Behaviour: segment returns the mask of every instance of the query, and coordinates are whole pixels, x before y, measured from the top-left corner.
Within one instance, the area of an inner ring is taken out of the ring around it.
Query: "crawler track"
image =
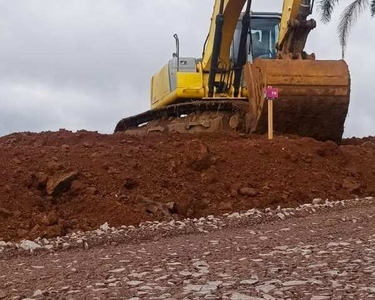
[[[126,118],[122,119],[117,125],[114,132],[125,131],[132,128],[136,128],[140,125],[151,121],[165,118],[176,117],[180,117],[183,115],[188,115],[193,113],[214,112],[229,112],[238,114],[243,118],[247,112],[249,105],[247,101],[239,100],[213,100],[209,101],[198,101],[183,103],[178,104],[156,109],[150,110],[140,114]]]

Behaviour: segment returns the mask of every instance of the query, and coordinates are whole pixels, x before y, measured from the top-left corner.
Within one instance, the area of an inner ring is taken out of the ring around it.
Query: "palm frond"
[[[367,0],[354,0],[353,2],[346,7],[340,17],[340,20],[338,28],[339,37],[341,46],[342,46],[343,52],[344,54],[346,47],[347,43],[347,39],[350,33],[350,31],[352,27],[355,23],[360,15],[369,5],[369,1]]]
[[[374,17],[375,15],[375,0],[373,0],[371,3],[371,9],[370,7],[371,12],[371,16]]]
[[[338,5],[339,0],[320,0],[317,5],[318,11],[321,17],[321,19],[323,23],[327,23],[330,22],[332,14],[333,11],[336,5],[337,3]]]

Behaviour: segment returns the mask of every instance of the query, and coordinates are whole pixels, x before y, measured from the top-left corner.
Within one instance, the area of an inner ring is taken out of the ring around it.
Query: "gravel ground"
[[[252,210],[242,214],[235,214],[169,223],[144,223],[137,228],[133,227],[109,228],[105,223],[99,230],[85,233],[79,232],[66,237],[49,240],[23,241],[17,244],[0,242],[0,299],[199,299],[221,299],[242,300],[253,299],[375,299],[375,221],[373,217],[375,212],[375,200],[371,198],[302,206],[296,209]]]

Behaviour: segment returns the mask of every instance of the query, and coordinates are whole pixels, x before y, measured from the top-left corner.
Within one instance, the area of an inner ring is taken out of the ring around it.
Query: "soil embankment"
[[[134,225],[144,221],[190,218],[270,206],[294,206],[318,198],[335,200],[375,195],[375,138],[345,140],[341,146],[331,142],[319,142],[309,138],[279,137],[271,142],[262,137],[245,137],[234,134],[168,135],[157,134],[139,137],[133,137],[121,134],[105,135],[83,131],[75,133],[61,131],[36,134],[27,133],[14,134],[0,138],[0,240],[34,239],[40,236],[47,237],[62,235],[70,231],[94,229],[107,221],[111,226]]]

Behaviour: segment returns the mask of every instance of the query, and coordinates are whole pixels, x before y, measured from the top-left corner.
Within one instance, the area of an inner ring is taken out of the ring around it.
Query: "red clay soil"
[[[55,133],[27,134],[14,134],[0,138],[0,240],[16,240],[58,236],[74,230],[93,230],[107,221],[110,226],[135,225],[143,221],[175,219],[246,210],[255,207],[293,206],[311,202],[313,198],[332,199],[345,199],[357,196],[375,196],[375,138],[347,140],[340,147],[332,142],[319,142],[309,138],[279,137],[271,142],[262,137],[246,137],[235,134],[183,135],[153,135],[133,137],[122,134],[104,135],[82,131],[74,133],[63,130]],[[162,209],[156,209],[154,203],[169,203]]]

